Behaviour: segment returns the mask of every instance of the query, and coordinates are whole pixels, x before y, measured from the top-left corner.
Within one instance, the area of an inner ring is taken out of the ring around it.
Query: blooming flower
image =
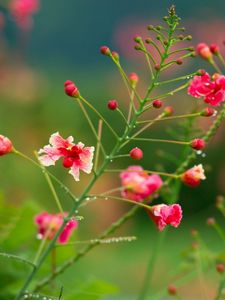
[[[199,185],[201,181],[206,179],[204,172],[204,170],[202,164],[200,164],[198,165],[193,167],[182,174],[181,177],[182,182],[183,182],[187,185],[191,187],[195,187]]]
[[[209,74],[205,73],[204,75],[200,76],[194,76],[194,77],[189,86],[188,91],[189,94],[196,98],[200,98],[203,97],[205,102],[210,104],[213,106],[219,106],[221,102],[225,101],[225,76],[223,75],[218,74],[214,74],[211,79]]]
[[[2,135],[0,135],[0,156],[2,156],[11,152],[12,152],[13,146],[12,147],[12,142],[6,137]]]
[[[142,201],[156,191],[161,187],[163,183],[160,177],[161,176],[155,175],[157,174],[150,175],[146,172],[145,172],[141,166],[130,166],[127,170],[123,171],[120,175],[120,176],[124,190],[122,192],[122,196],[128,199],[136,201]]]
[[[32,20],[31,16],[38,11],[39,7],[39,0],[12,0],[10,4],[10,10],[18,25],[19,26],[23,29],[28,29],[30,28],[32,24]]]
[[[58,132],[53,134],[52,134],[49,140],[49,145],[44,146],[44,148],[39,150],[39,159],[41,163],[45,166],[55,165],[55,162],[62,157],[63,159],[63,166],[70,169],[69,173],[74,177],[75,181],[79,181],[79,170],[81,170],[88,174],[91,172],[93,164],[93,157],[94,147],[84,147],[84,144],[80,142],[77,144],[73,144],[73,138],[74,137],[70,136],[66,139],[62,138]]]
[[[151,218],[155,223],[159,230],[159,232],[163,230],[165,226],[170,225],[174,227],[178,227],[181,221],[182,217],[182,210],[180,205],[179,204],[167,205],[163,204],[159,204],[151,207],[151,210],[148,210],[148,213]]]
[[[65,215],[60,214],[62,213],[56,214],[50,214],[47,212],[43,212],[36,216],[35,215],[34,221],[38,228],[38,238],[41,239],[45,238],[48,240],[52,240],[59,229],[62,226],[64,217],[66,217],[67,213],[65,213]],[[74,229],[76,229],[78,225],[77,221],[73,219],[71,219],[71,220],[67,222],[63,230],[59,236],[58,238],[58,242],[62,244],[66,243],[70,237]]]

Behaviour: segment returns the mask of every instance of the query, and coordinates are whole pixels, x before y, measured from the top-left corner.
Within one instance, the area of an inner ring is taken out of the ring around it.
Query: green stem
[[[98,133],[97,135],[98,137],[96,149],[95,159],[94,166],[94,171],[96,172],[98,166],[99,156],[100,145],[103,145],[101,144],[102,128],[102,119],[100,119],[98,125]]]
[[[223,57],[219,51],[218,56],[218,57],[223,65],[224,67],[225,65],[225,61]]]
[[[195,72],[187,75],[172,79],[159,82],[155,83],[160,86],[161,85],[162,85],[178,81],[183,80],[189,79],[198,74],[196,73],[198,72]]]
[[[223,278],[222,278],[218,288],[217,294],[215,298],[215,300],[220,300],[222,296],[223,291],[225,288],[225,275],[223,275]]]
[[[214,229],[215,229],[217,233],[223,241],[224,243],[225,241],[225,234],[223,230],[219,224],[217,223],[216,223],[212,225]]]
[[[148,292],[151,288],[152,279],[154,272],[154,268],[156,264],[157,259],[160,253],[160,250],[164,240],[166,234],[166,230],[165,230],[161,233],[159,233],[159,235],[155,244],[152,251],[153,251],[151,255],[147,266],[146,273],[144,279],[142,288],[139,295],[138,300],[144,300],[146,297]]]
[[[4,253],[0,252],[0,256],[10,259],[13,259],[25,264],[32,266],[34,268],[36,268],[36,265],[30,261],[27,260],[16,255],[11,254],[7,253]]]
[[[180,115],[169,117],[159,118],[161,119],[157,118],[152,120],[146,120],[137,122],[137,124],[140,124],[149,123],[163,121],[172,120],[185,118],[189,118],[201,116],[201,112],[197,112],[199,113],[188,114]]]

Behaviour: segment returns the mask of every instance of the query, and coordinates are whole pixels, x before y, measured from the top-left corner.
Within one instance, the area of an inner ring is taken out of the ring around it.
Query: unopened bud
[[[201,150],[205,148],[205,141],[202,139],[195,139],[191,141],[190,145],[193,149],[197,150]]]
[[[153,107],[158,109],[162,107],[163,103],[161,100],[157,99],[152,102]]]
[[[110,56],[108,55],[110,55],[110,51],[109,47],[105,46],[101,46],[103,47],[100,47],[100,52],[104,55]]]
[[[130,151],[130,157],[135,160],[139,160],[142,159],[143,156],[143,152],[140,148],[136,147],[134,148]]]
[[[118,102],[115,100],[109,100],[108,103],[108,107],[110,110],[114,110],[118,108]]]

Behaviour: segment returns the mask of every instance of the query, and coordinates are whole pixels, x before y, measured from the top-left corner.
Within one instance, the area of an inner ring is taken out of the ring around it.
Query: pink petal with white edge
[[[49,143],[55,148],[66,148],[70,146],[72,146],[75,144],[72,144],[73,140],[73,138],[74,137],[70,136],[66,139],[62,138],[60,134],[58,133],[60,132],[55,132],[57,133],[52,134],[49,140]]]
[[[93,147],[85,147],[80,155],[81,164],[80,168],[85,172],[89,175],[92,169],[93,165],[92,159],[93,161],[94,152],[95,148]]]
[[[44,148],[39,150],[38,155],[39,153],[39,161],[40,161],[42,165],[47,166],[55,165],[55,163],[62,155],[61,156],[60,151],[54,148],[49,145],[45,146],[44,147]]]
[[[79,177],[79,167],[74,163],[69,172],[69,174],[70,174],[74,177],[75,181],[79,181],[80,180]]]

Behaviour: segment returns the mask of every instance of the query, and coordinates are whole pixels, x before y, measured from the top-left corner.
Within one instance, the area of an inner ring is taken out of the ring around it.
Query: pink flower
[[[59,230],[63,223],[64,217],[66,217],[67,213],[64,214],[66,215],[58,214],[50,214],[47,212],[43,212],[36,216],[35,215],[34,221],[36,224],[38,228],[38,238],[41,239],[45,238],[48,240],[52,240],[57,232]],[[63,230],[59,236],[58,238],[58,242],[62,244],[66,243],[70,237],[74,229],[76,229],[78,225],[77,221],[73,219],[67,222]]]
[[[0,156],[2,156],[7,154],[11,152],[12,152],[13,146],[12,147],[12,142],[6,137],[2,135],[0,135]]]
[[[189,94],[196,98],[199,98],[204,97],[204,101],[207,103],[211,104],[213,106],[219,106],[221,102],[225,101],[225,76],[218,74],[214,74],[212,78],[212,80],[207,72],[204,75],[200,76],[194,76],[194,77],[189,86],[188,91]]]
[[[52,134],[49,140],[49,145],[44,146],[44,148],[39,150],[39,159],[41,163],[45,166],[55,165],[55,162],[62,157],[63,159],[63,166],[70,169],[69,173],[74,177],[75,181],[79,181],[79,170],[81,170],[88,174],[91,172],[93,164],[93,157],[94,147],[84,147],[84,144],[80,142],[77,144],[73,144],[73,137],[69,136],[67,139],[63,139],[58,132],[53,134]]]
[[[212,58],[212,53],[209,46],[207,44],[203,43],[199,43],[197,46],[197,53],[204,59],[208,60]]]
[[[147,172],[143,171],[143,168],[139,166],[129,166],[128,169],[121,173],[120,176],[124,190],[122,192],[122,196],[128,199],[136,201],[142,201],[148,197],[162,186],[163,183],[159,175],[153,174],[155,175],[149,175]]]
[[[182,210],[180,205],[179,204],[175,204],[171,205],[159,204],[161,205],[156,205],[151,207],[151,210],[148,210],[148,213],[151,218],[155,223],[160,231],[162,231],[163,230],[165,226],[170,225],[174,227],[178,227],[181,221],[182,217]]]
[[[12,14],[16,21],[18,25],[19,26],[24,29],[28,29],[31,27],[32,23],[32,14],[36,13],[38,11],[39,7],[39,0],[12,0],[10,4],[10,9]]]
[[[204,172],[204,170],[202,164],[200,164],[198,165],[193,167],[182,174],[181,177],[182,182],[191,187],[195,187],[199,185],[201,181],[206,179]]]

